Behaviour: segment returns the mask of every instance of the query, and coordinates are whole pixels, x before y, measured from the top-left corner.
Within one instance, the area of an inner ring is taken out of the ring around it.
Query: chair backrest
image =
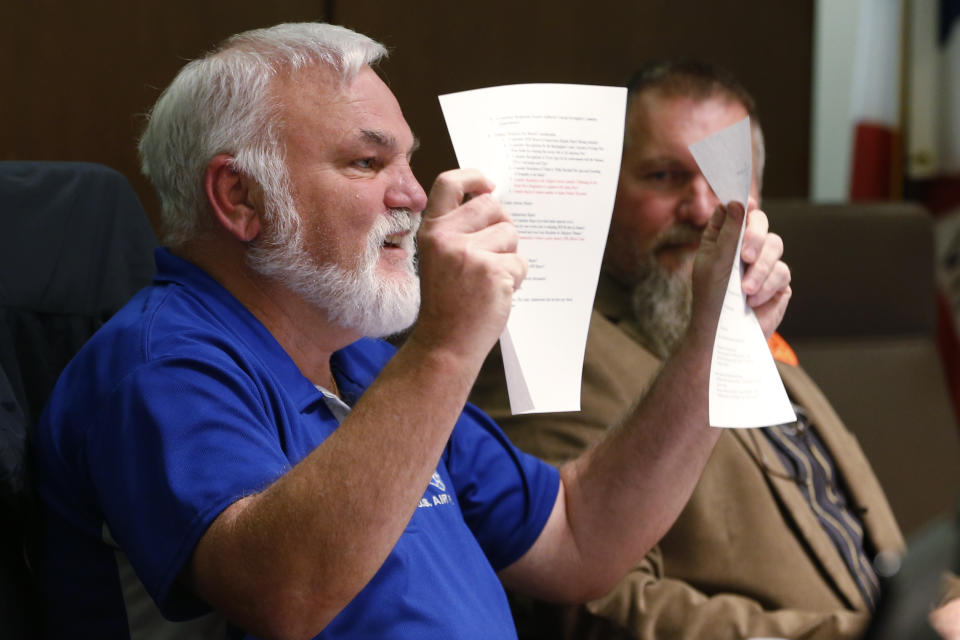
[[[773,230],[785,239],[785,259],[792,271],[793,297],[780,331],[797,352],[801,365],[812,375],[864,449],[882,485],[904,532],[909,534],[928,521],[952,508],[960,491],[960,440],[936,342],[936,289],[934,273],[933,223],[928,213],[919,206],[902,203],[852,204],[813,204],[808,202],[771,200],[764,203]]]
[[[36,607],[26,552],[32,533],[33,496],[30,487],[27,450],[30,431],[63,367],[101,324],[152,278],[154,237],[146,215],[131,186],[120,173],[101,165],[86,163],[28,162],[0,162],[0,224],[5,231],[0,238],[0,638],[33,638]]]

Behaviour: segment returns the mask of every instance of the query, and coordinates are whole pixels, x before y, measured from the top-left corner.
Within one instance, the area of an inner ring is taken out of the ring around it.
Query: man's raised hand
[[[495,186],[477,170],[452,170],[439,175],[432,187],[418,236],[421,288],[420,316],[414,332],[419,339],[454,350],[464,355],[478,355],[482,360],[502,332],[510,311],[513,293],[521,284],[526,274],[527,262],[516,253],[518,237],[514,223],[491,193]]]

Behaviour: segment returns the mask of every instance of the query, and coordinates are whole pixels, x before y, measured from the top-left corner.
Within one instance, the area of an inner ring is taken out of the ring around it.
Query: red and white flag
[[[900,100],[901,92],[901,31],[903,7],[903,0],[860,0],[860,6],[851,91],[851,117],[854,129],[850,192],[850,200],[876,200],[898,197],[901,192]]]

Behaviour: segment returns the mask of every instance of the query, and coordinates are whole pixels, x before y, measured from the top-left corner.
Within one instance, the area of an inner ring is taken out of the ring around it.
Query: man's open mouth
[[[382,246],[386,248],[401,248],[402,246],[403,239],[407,232],[402,232],[389,235],[383,240]]]

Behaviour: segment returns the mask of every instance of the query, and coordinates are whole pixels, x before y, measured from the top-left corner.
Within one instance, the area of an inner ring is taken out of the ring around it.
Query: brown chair
[[[794,348],[803,367],[811,374],[863,447],[883,487],[902,528],[907,536],[936,516],[951,511],[960,493],[960,440],[936,342],[936,297],[932,219],[922,207],[903,203],[852,204],[813,204],[806,201],[765,201],[772,229],[785,239],[785,259],[792,269],[793,299],[779,331]]]

